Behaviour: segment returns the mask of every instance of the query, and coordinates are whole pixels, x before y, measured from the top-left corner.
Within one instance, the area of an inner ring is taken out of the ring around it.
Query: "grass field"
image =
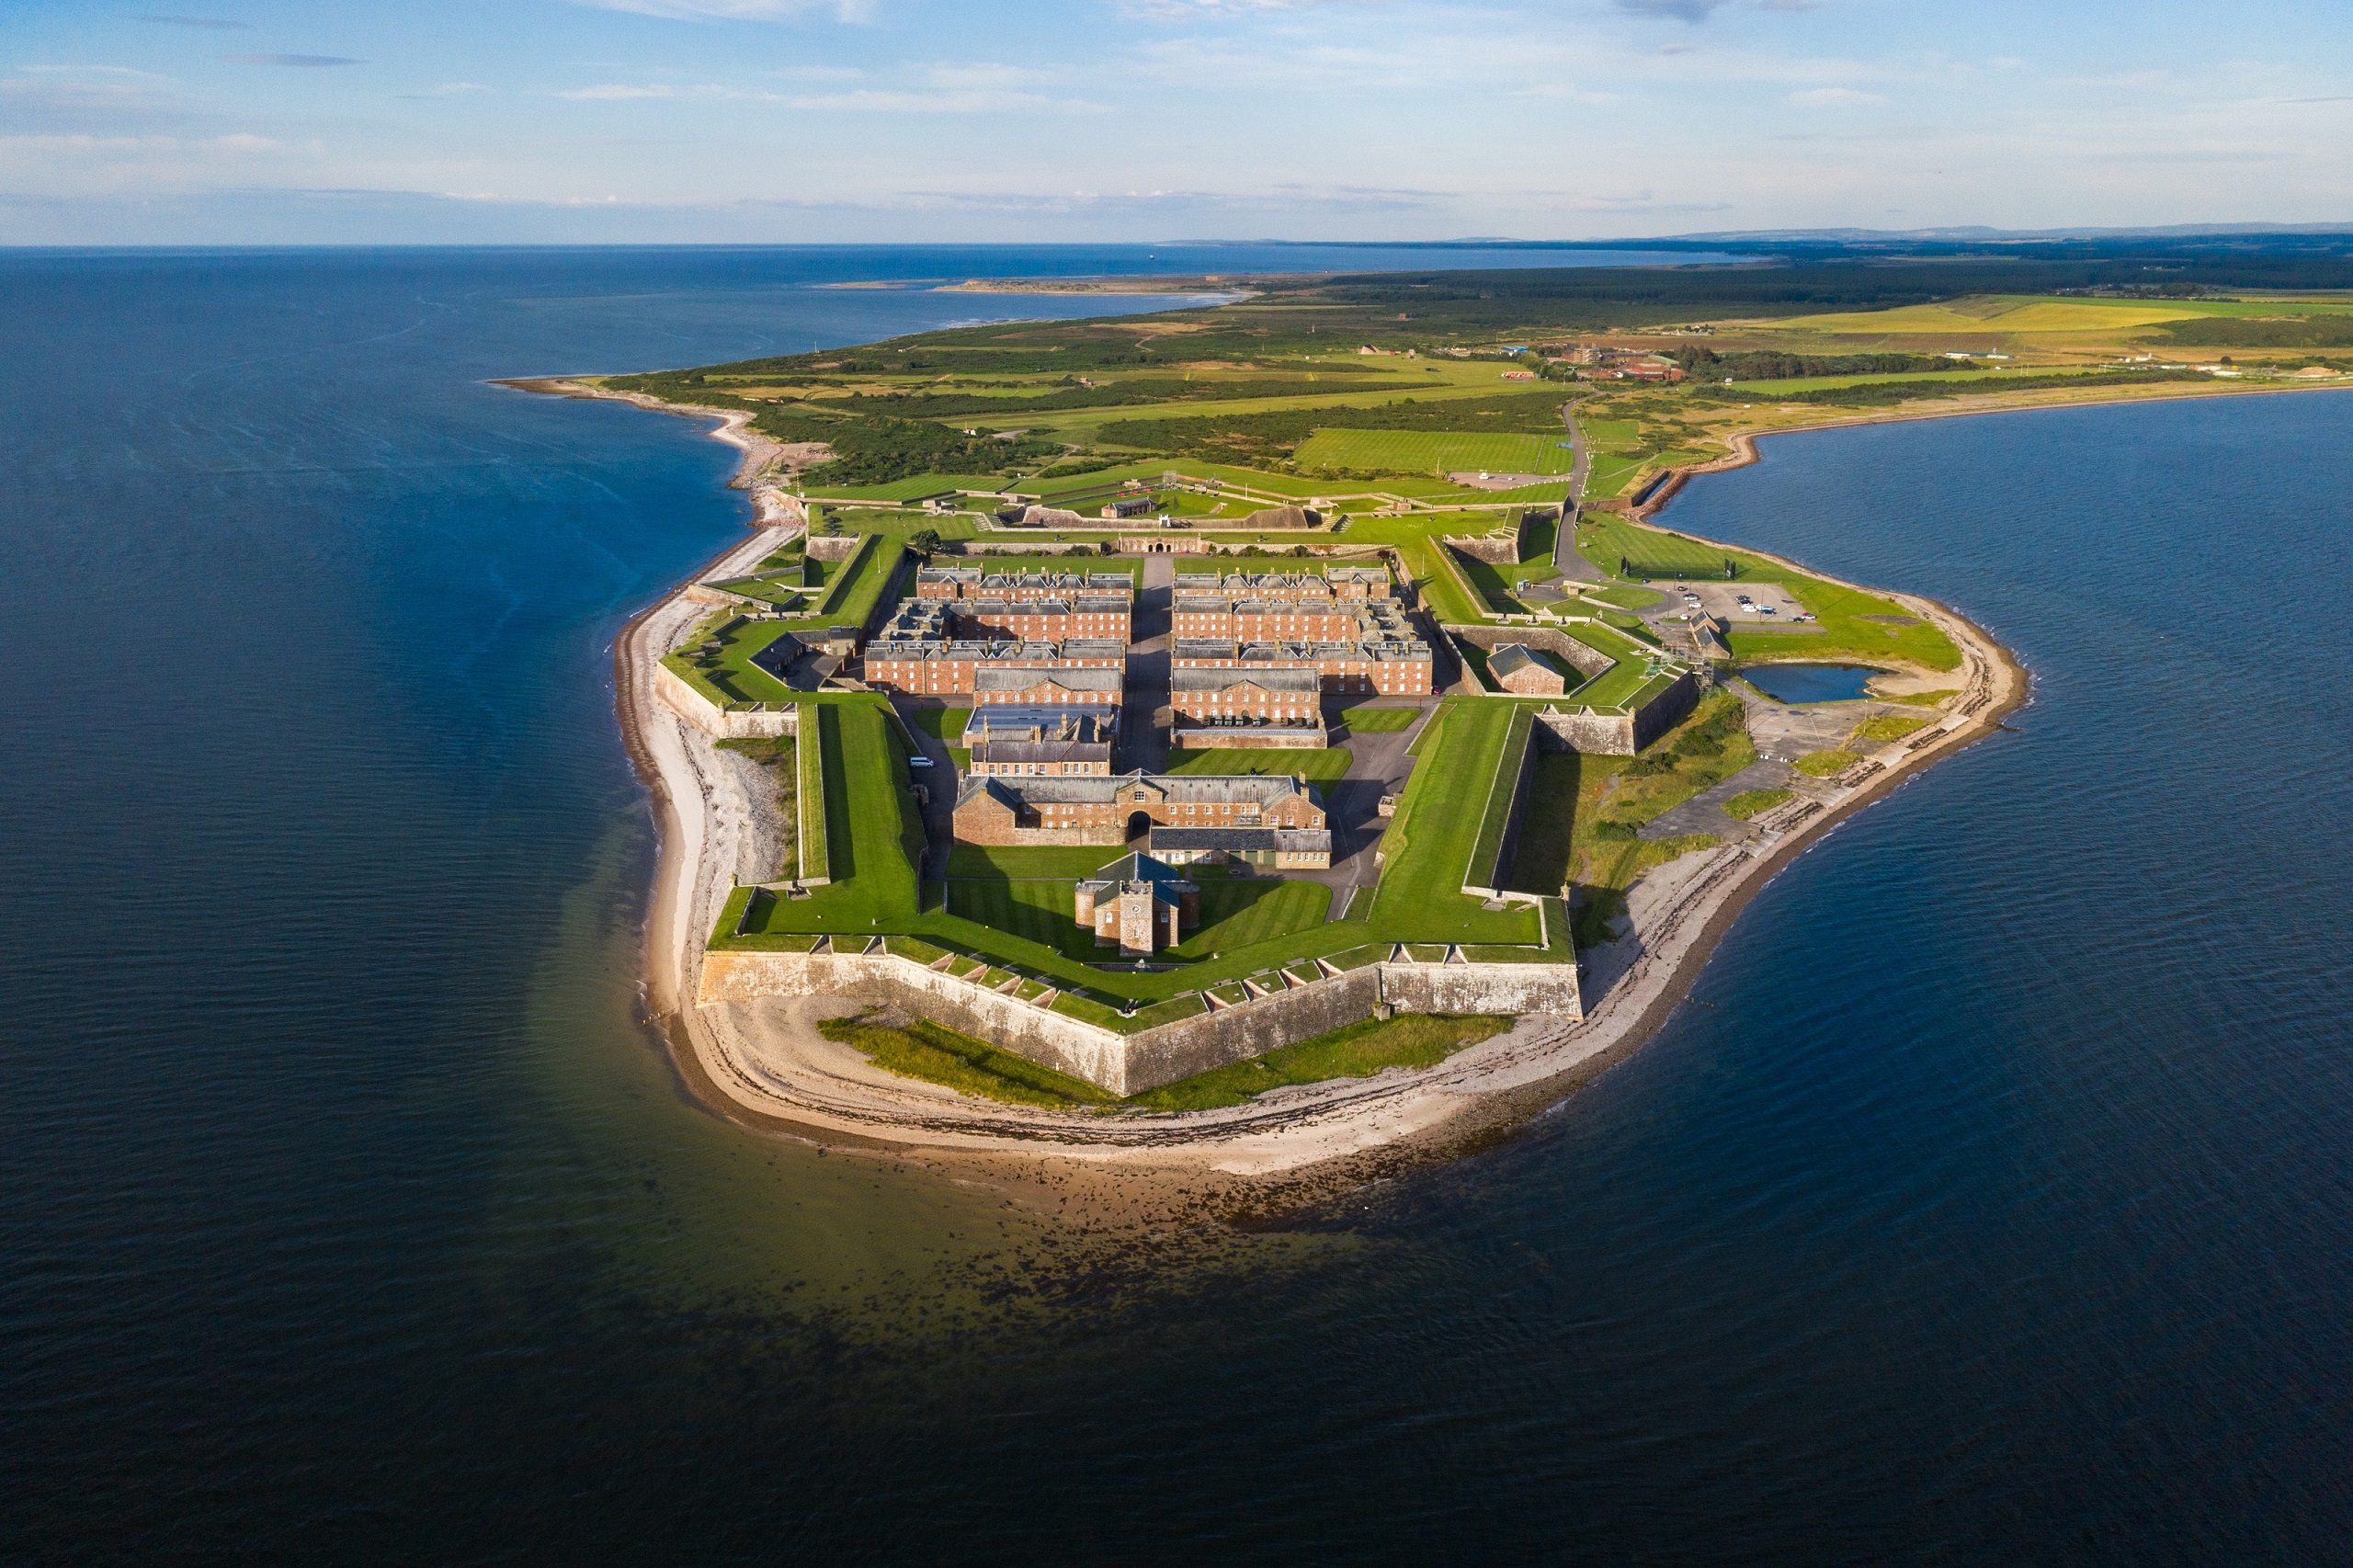
[[[1195,959],[1240,949],[1323,926],[1329,909],[1331,890],[1320,883],[1255,878],[1202,881],[1199,895],[1200,925],[1173,950],[1178,958]]]
[[[995,880],[1040,878],[1070,881],[1088,877],[1126,852],[1119,844],[1097,846],[988,846],[959,843],[950,851],[948,874],[953,879]]]
[[[737,702],[791,702],[799,695],[751,661],[789,629],[785,623],[746,620],[742,617],[723,613],[713,617],[697,634],[688,636],[680,652],[665,656],[665,665],[722,707]],[[702,660],[698,650],[713,642],[719,645],[720,653],[708,664]]]
[[[1331,892],[1320,883],[1253,878],[1229,880],[1220,877],[1200,881],[1199,923],[1172,952],[1179,959],[1199,959],[1322,926]],[[1116,950],[1097,946],[1092,930],[1075,923],[1074,881],[953,881],[948,885],[949,914],[1090,963],[1116,958]]]
[[[917,868],[910,854],[921,846],[921,825],[906,781],[904,742],[880,698],[860,695],[809,703],[801,718],[824,738],[819,747],[809,746],[805,733],[798,751],[802,756],[820,756],[828,838],[826,859],[833,882],[804,899],[779,899],[769,905],[755,933],[862,932],[906,928],[919,914]],[[809,856],[816,812],[803,811],[803,857]]]
[[[1793,798],[1793,790],[1779,788],[1743,790],[1723,802],[1721,809],[1729,816],[1740,821],[1747,821]]]
[[[1400,554],[1415,579],[1430,609],[1443,623],[1477,624],[1486,619],[1476,596],[1461,574],[1452,556],[1432,538],[1399,544]]]
[[[1523,908],[1491,912],[1460,892],[1483,819],[1465,803],[1474,799],[1483,804],[1518,704],[1455,697],[1442,702],[1439,715],[1419,739],[1416,764],[1382,846],[1387,860],[1372,903],[1370,922],[1379,934],[1405,941],[1535,942],[1540,935],[1535,914]]]
[[[1483,471],[1506,473],[1567,474],[1574,463],[1564,427],[1560,437],[1495,433],[1321,429],[1297,449],[1293,458],[1303,468],[1328,468],[1422,473]]]
[[[926,498],[950,491],[972,490],[996,493],[1016,483],[1003,476],[988,475],[928,473],[880,484],[843,486],[809,485],[803,493],[813,499],[847,499],[895,503]]]
[[[1293,750],[1290,749],[1189,749],[1170,751],[1169,773],[1173,775],[1303,775],[1312,785],[1328,785],[1343,777],[1353,757],[1346,748]]]
[[[1961,652],[1941,631],[1907,615],[1893,600],[1806,576],[1743,551],[1642,526],[1617,516],[1592,514],[1579,519],[1577,548],[1598,569],[1616,577],[1621,558],[1636,577],[1780,584],[1817,619],[1818,631],[1736,629],[1729,635],[1733,651],[1739,658],[1845,655],[1900,659],[1941,671],[1960,666]],[[1896,625],[1866,618],[1876,616],[1895,617],[1911,624]],[[1728,561],[1734,572],[1728,579],[1723,570]]]
[[[831,873],[829,856],[830,823],[836,802],[824,761],[828,749],[836,754],[832,772],[838,777],[838,722],[829,719],[825,707],[804,706],[798,716],[807,744],[796,744],[796,793],[801,807],[797,819],[800,876],[806,879],[830,879]]]
[[[1354,733],[1366,734],[1400,732],[1410,727],[1422,710],[1417,708],[1391,708],[1361,706],[1342,710],[1337,716],[1338,722]]]
[[[962,707],[946,708],[915,708],[907,710],[916,728],[932,738],[952,746],[961,740],[965,726],[969,721],[971,709]]]
[[[1532,739],[1535,710],[1526,705],[1514,705],[1481,815],[1481,824],[1464,876],[1464,884],[1498,889],[1507,883],[1511,869],[1503,859],[1512,802]]]

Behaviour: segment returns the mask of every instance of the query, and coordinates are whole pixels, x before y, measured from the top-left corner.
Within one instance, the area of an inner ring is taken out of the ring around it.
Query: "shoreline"
[[[655,694],[651,671],[702,611],[683,596],[693,582],[773,550],[803,523],[796,506],[788,518],[759,523],[622,627],[613,642],[616,706],[625,744],[653,799],[661,848],[646,926],[648,1022],[662,1034],[683,1091],[707,1108],[751,1130],[848,1153],[876,1154],[994,1190],[1027,1208],[1149,1223],[1244,1219],[1301,1206],[1505,1139],[1656,1035],[1751,897],[1844,820],[1941,759],[1989,735],[2030,696],[2029,674],[1992,635],[1940,602],[1875,589],[1940,626],[1963,651],[1961,720],[1916,752],[1893,744],[1872,754],[1882,769],[1760,847],[1724,846],[1660,869],[1632,890],[1630,935],[1579,957],[1607,960],[1611,976],[1578,1023],[1540,1014],[1430,1068],[1295,1086],[1216,1111],[1093,1115],[1001,1105],[887,1074],[810,1028],[816,1017],[855,1009],[824,997],[692,1006],[706,933],[732,886],[742,804],[733,775],[703,764],[711,744]],[[755,480],[773,460],[734,411],[684,409],[647,400],[640,404],[721,419],[709,434],[745,451],[736,481]],[[640,399],[552,379],[514,386],[560,395]],[[1750,449],[1695,472],[1719,472],[1757,460]],[[1829,582],[1842,580],[1756,551]]]

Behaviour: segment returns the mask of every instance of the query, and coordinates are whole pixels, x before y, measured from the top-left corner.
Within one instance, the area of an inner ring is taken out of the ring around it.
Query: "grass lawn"
[[[1794,759],[1791,765],[1801,773],[1818,778],[1834,776],[1862,759],[1858,754],[1843,749],[1833,749],[1806,754]]]
[[[949,869],[949,878],[991,881],[1016,879],[1041,879],[1073,881],[1090,876],[1127,852],[1121,844],[1095,846],[989,846],[959,843],[950,851]]]
[[[1432,538],[1402,543],[1399,548],[1402,559],[1412,573],[1430,610],[1445,624],[1480,624],[1486,617],[1468,582],[1461,576],[1450,554]]]
[[[1557,436],[1496,433],[1321,429],[1295,450],[1294,460],[1302,468],[1325,468],[1416,473],[1472,471],[1546,475],[1569,473],[1574,458],[1564,427]]]
[[[915,1020],[903,1028],[877,1025],[858,1017],[821,1020],[817,1030],[827,1039],[852,1046],[888,1072],[996,1101],[1059,1108],[1106,1107],[1119,1103],[1105,1091],[926,1020]]]
[[[1387,860],[1371,903],[1370,925],[1380,935],[1408,942],[1535,942],[1539,935],[1537,917],[1525,907],[1489,912],[1460,891],[1468,874],[1484,806],[1518,705],[1472,698],[1449,698],[1417,748],[1418,759],[1381,847]]]
[[[1745,552],[1643,527],[1611,515],[1589,514],[1578,521],[1577,548],[1596,567],[1616,577],[1622,559],[1632,575],[1643,578],[1778,583],[1818,619],[1814,628],[1786,631],[1734,629],[1728,638],[1734,654],[1743,659],[1779,656],[1893,658],[1940,670],[1958,668],[1961,652],[1940,631],[1907,614],[1891,599],[1809,577]],[[1734,574],[1726,579],[1724,566],[1729,561]]]
[[[1511,798],[1527,761],[1527,754],[1533,744],[1534,709],[1529,705],[1514,705],[1485,797],[1478,835],[1474,842],[1465,880],[1467,884],[1497,889],[1508,882],[1511,867],[1502,862],[1504,842],[1510,815]]]
[[[1624,893],[1641,876],[1690,850],[1713,846],[1720,840],[1705,835],[1651,841],[1637,839],[1634,830],[1755,761],[1755,748],[1743,725],[1739,699],[1721,692],[1704,700],[1693,715],[1638,758],[1568,754],[1542,758],[1531,792],[1518,874],[1529,890],[1550,892],[1559,884],[1545,880],[1562,868],[1558,829],[1549,826],[1530,843],[1538,823],[1569,816],[1566,870],[1585,899],[1574,924],[1577,944],[1589,947],[1609,939],[1606,924],[1624,908]]]
[[[1722,809],[1727,815],[1740,821],[1747,821],[1793,798],[1793,790],[1777,788],[1747,790],[1736,794],[1723,803]]]
[[[1422,710],[1417,708],[1390,708],[1361,706],[1342,710],[1336,716],[1339,722],[1354,733],[1366,734],[1400,732],[1410,727]]]
[[[829,873],[835,881],[804,899],[778,899],[768,905],[754,934],[833,932],[850,935],[906,928],[919,913],[916,865],[909,855],[922,845],[920,820],[905,780],[904,744],[880,698],[860,695],[809,704],[802,715],[824,740],[821,748],[809,747],[805,733],[799,753],[819,752],[827,809]],[[803,835],[813,833],[816,812],[804,814]]]
[[[832,874],[830,864],[831,824],[840,795],[840,786],[829,783],[825,761],[828,752],[834,753],[833,778],[839,778],[838,722],[829,722],[824,707],[804,707],[798,715],[809,744],[796,744],[796,795],[801,808],[796,818],[800,876],[810,879],[829,879]]]
[[[895,503],[926,498],[953,491],[969,490],[995,493],[1017,483],[1003,476],[988,475],[928,473],[879,484],[842,486],[811,485],[804,492],[812,499],[837,498]],[[813,473],[822,475],[822,468]]]
[[[1945,689],[1881,697],[1878,699],[1912,706],[1935,707],[1946,699],[1959,695],[1958,689]]]
[[[1332,890],[1319,883],[1252,878],[1201,882],[1199,897],[1200,926],[1173,950],[1178,958],[1196,959],[1247,947],[1324,925],[1329,907]]]
[[[968,708],[940,708],[922,707],[904,710],[915,727],[925,734],[952,746],[960,741],[972,710]]]
[[[1171,750],[1168,772],[1172,775],[1303,775],[1311,784],[1328,784],[1343,778],[1352,759],[1350,752],[1344,748],[1311,749],[1195,749]]]
[[[1459,1051],[1509,1028],[1512,1018],[1480,1016],[1406,1015],[1385,1019],[1370,1019],[1279,1049],[1266,1055],[1134,1096],[1126,1103],[1151,1111],[1183,1111],[1236,1105],[1275,1087],[1346,1077],[1368,1077],[1390,1067],[1421,1068],[1434,1065]]]
[[[1089,962],[1108,955],[1096,946],[1092,930],[1075,924],[1074,881],[950,881],[947,885],[947,914]]]
[[[664,656],[665,665],[722,707],[737,702],[791,702],[800,695],[751,661],[789,629],[786,623],[753,620],[722,611],[687,639],[679,652]],[[718,653],[706,663],[699,651],[711,642],[718,644]]]

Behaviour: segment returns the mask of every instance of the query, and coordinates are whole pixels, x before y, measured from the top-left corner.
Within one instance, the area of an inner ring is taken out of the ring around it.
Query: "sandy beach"
[[[662,848],[647,945],[649,1009],[671,1043],[682,1080],[705,1105],[749,1127],[935,1167],[951,1179],[983,1183],[1033,1207],[1132,1219],[1245,1214],[1289,1206],[1489,1140],[1546,1109],[1654,1033],[1751,895],[1839,823],[1950,753],[1987,735],[2028,694],[2027,674],[1985,632],[1940,604],[1890,595],[1949,634],[1963,652],[1962,689],[1942,728],[1881,749],[1871,776],[1826,795],[1823,809],[1789,831],[1687,856],[1643,879],[1629,898],[1630,933],[1584,954],[1586,1019],[1537,1016],[1431,1068],[1285,1088],[1233,1108],[1180,1114],[1082,1114],[996,1104],[886,1073],[811,1026],[853,1005],[817,997],[694,1006],[703,945],[747,855],[757,857],[765,813],[747,793],[761,782],[659,697],[652,673],[703,614],[684,585],[625,627],[614,647],[620,721],[660,814]],[[783,544],[802,523],[796,514],[756,528],[688,581],[738,571]],[[733,421],[712,433],[745,449],[745,471],[773,460]]]

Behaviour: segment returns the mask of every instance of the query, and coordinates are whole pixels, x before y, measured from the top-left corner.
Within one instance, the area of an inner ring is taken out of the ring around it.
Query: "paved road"
[[[1165,769],[1167,754],[1166,733],[1155,722],[1158,711],[1167,704],[1171,653],[1170,634],[1176,556],[1157,553],[1143,558],[1142,579],[1134,608],[1119,736],[1113,764],[1115,773],[1140,769],[1155,774]]]

